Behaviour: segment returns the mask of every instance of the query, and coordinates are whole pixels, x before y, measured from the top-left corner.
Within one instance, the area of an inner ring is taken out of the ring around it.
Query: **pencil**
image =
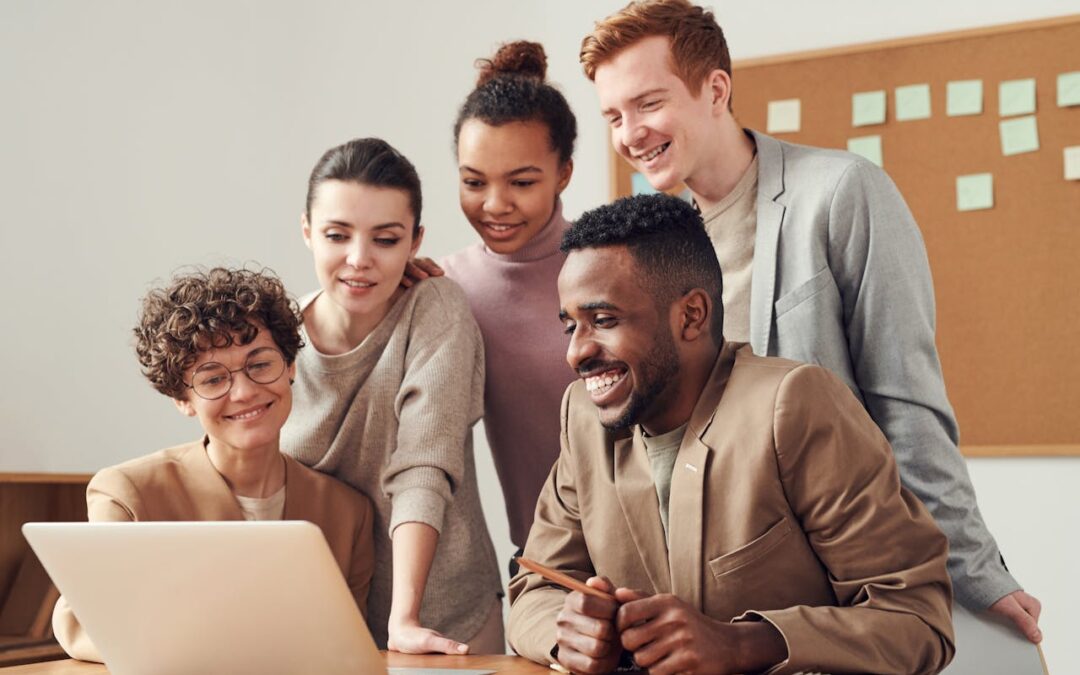
[[[592,587],[566,574],[526,558],[518,556],[517,561],[520,566],[541,576],[546,579],[567,589],[607,600],[615,600],[613,595]]]

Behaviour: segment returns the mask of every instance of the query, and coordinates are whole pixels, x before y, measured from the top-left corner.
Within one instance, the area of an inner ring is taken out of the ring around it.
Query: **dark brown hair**
[[[414,220],[413,237],[419,236],[422,204],[421,183],[415,167],[411,162],[384,140],[376,138],[361,138],[349,141],[326,151],[313,168],[309,178],[305,212],[310,222],[312,204],[318,186],[325,181],[334,180],[357,183],[370,186],[398,189],[407,193]]]
[[[287,362],[292,363],[303,344],[299,332],[301,318],[297,303],[288,296],[280,279],[271,270],[256,271],[216,267],[207,271],[200,270],[175,276],[167,286],[153,289],[144,297],[135,332],[137,356],[143,372],[157,391],[176,399],[186,399],[185,372],[196,360],[200,352],[213,348],[225,348],[234,344],[245,345],[253,341],[262,326],[268,331]]]
[[[722,31],[711,12],[686,0],[638,0],[629,4],[618,12],[596,23],[594,30],[583,39],[580,54],[580,61],[588,78],[593,81],[597,68],[624,49],[647,37],[663,36],[669,39],[673,70],[695,95],[710,72],[719,68],[731,76],[731,64],[728,46]]]
[[[545,81],[547,64],[546,54],[539,42],[518,41],[503,44],[491,59],[480,59],[475,63],[480,71],[476,86],[460,108],[454,127],[454,142],[456,148],[461,128],[465,121],[475,118],[494,127],[513,122],[537,121],[547,126],[551,148],[559,153],[560,163],[564,164],[572,158],[577,133],[576,119],[565,98],[558,90]]]

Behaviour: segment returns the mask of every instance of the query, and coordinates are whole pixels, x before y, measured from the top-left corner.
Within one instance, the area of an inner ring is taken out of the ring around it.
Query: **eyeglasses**
[[[285,357],[277,349],[266,347],[255,350],[249,355],[241,368],[231,370],[217,362],[209,362],[202,365],[194,372],[191,383],[184,384],[202,398],[208,400],[216,400],[228,394],[233,384],[233,374],[243,371],[252,382],[259,384],[270,384],[278,380],[286,369]]]

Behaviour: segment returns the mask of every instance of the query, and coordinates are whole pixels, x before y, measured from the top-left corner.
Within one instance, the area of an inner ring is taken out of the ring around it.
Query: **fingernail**
[[[465,653],[468,649],[467,645],[462,644],[458,644],[457,651],[460,653]]]

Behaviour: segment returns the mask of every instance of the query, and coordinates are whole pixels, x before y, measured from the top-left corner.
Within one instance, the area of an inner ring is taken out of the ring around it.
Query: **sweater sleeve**
[[[92,522],[127,522],[136,520],[135,511],[139,502],[138,490],[123,472],[115,469],[105,469],[94,476],[87,488],[88,520]],[[55,605],[52,619],[53,631],[58,642],[68,655],[75,659],[86,661],[103,662],[102,657],[72,611],[65,598],[61,596]]]
[[[397,446],[392,452],[382,478],[382,488],[391,499],[390,536],[398,525],[407,522],[424,523],[441,532],[445,511],[465,474],[473,426],[483,413],[484,352],[479,330],[459,288],[448,280],[436,285],[428,280],[427,298],[417,305],[405,361],[405,370],[400,389],[395,399],[395,412],[398,418]]]

